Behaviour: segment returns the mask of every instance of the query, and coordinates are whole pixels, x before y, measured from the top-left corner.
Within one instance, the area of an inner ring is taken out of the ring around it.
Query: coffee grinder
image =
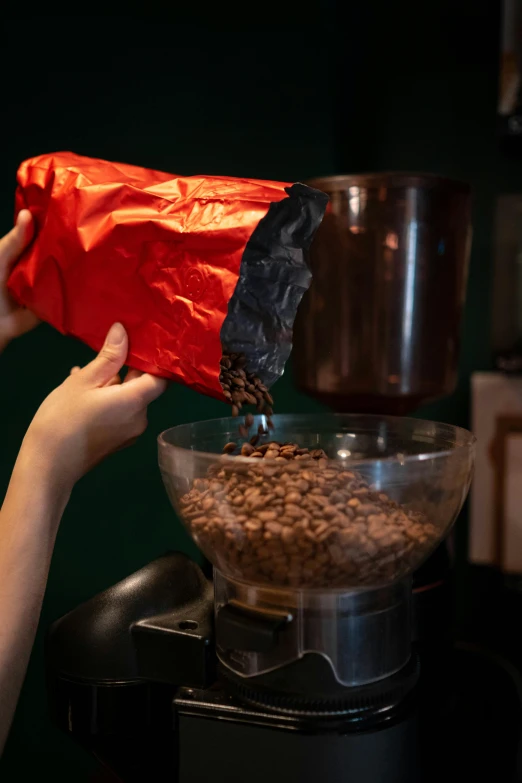
[[[237,420],[229,419],[176,427],[159,437],[159,461],[168,496],[215,569],[212,583],[194,562],[179,554],[166,555],[66,615],[51,628],[47,649],[50,703],[54,721],[98,758],[120,781],[201,781],[210,777],[230,783],[273,780],[365,783],[428,780],[416,696],[419,677],[418,643],[424,622],[412,610],[412,577],[446,536],[466,497],[472,472],[474,437],[459,428],[415,419],[387,417],[384,402],[395,414],[410,411],[421,401],[449,391],[454,379],[458,322],[463,301],[469,221],[469,195],[465,188],[434,178],[395,179],[383,176],[338,188],[323,233],[317,236],[312,262],[314,285],[296,328],[297,381],[311,393],[332,395],[326,402],[357,413],[274,417],[278,440],[326,450],[329,465],[343,463],[371,488],[432,525],[432,537],[412,543],[407,552],[387,551],[391,571],[360,581],[361,567],[347,550],[339,560],[340,580],[333,589],[327,583],[311,588],[269,580],[252,582],[226,551],[197,539],[181,501],[196,480],[229,459],[237,472],[248,471],[255,459],[220,455],[224,443],[237,438]],[[443,319],[439,304],[443,291],[449,307]],[[428,383],[416,368],[430,366]],[[380,410],[378,415],[358,415],[358,410]],[[239,513],[229,502],[227,511],[232,518]],[[324,287],[329,276],[332,281],[329,294]],[[267,425],[262,416],[254,425]]]
[[[329,458],[327,466],[343,462],[348,490],[354,471],[375,494],[386,497],[430,525],[431,534],[412,539],[404,551],[383,540],[372,552],[379,569],[367,571],[368,560],[350,546],[336,556],[336,588],[328,586],[328,575],[315,588],[305,588],[281,575],[281,585],[271,577],[253,584],[235,556],[242,546],[225,538],[213,548],[194,531],[193,515],[182,501],[194,484],[215,469],[249,473],[256,459],[221,455],[222,444],[237,435],[236,418],[173,427],[159,437],[159,462],[166,488],[174,507],[214,566],[213,585],[206,580],[198,566],[179,554],[161,558],[56,622],[47,641],[51,702],[55,721],[109,766],[122,781],[153,780],[201,781],[210,774],[218,781],[265,781],[268,774],[277,780],[372,781],[419,780],[415,721],[403,714],[419,677],[419,661],[411,640],[411,574],[450,529],[467,494],[473,465],[474,441],[472,434],[452,426],[406,418],[333,415],[273,417],[279,439],[313,447],[320,443]],[[244,523],[243,510],[226,496],[218,479],[214,488],[229,529]],[[286,473],[290,468],[284,460],[272,469]],[[272,486],[279,485],[278,473],[271,477]]]

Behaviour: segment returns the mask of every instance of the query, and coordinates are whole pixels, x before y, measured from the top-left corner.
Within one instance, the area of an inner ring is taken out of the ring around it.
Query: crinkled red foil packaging
[[[15,209],[29,208],[36,222],[36,237],[11,274],[8,286],[13,297],[63,333],[73,335],[99,351],[110,326],[117,321],[123,323],[130,337],[128,365],[181,383],[223,400],[219,377],[219,363],[223,350],[242,351],[247,355],[249,368],[270,384],[281,375],[290,352],[293,321],[300,299],[311,281],[305,254],[326,209],[327,196],[301,184],[202,176],[182,177],[122,164],[86,158],[68,152],[44,155],[26,161],[19,167]]]

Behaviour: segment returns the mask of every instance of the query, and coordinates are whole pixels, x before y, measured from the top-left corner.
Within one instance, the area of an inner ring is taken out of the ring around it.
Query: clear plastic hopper
[[[223,664],[244,678],[253,677],[300,658],[308,652],[317,652],[329,659],[337,679],[344,687],[376,681],[401,669],[410,657],[409,616],[409,578],[448,532],[461,509],[469,488],[474,461],[474,439],[471,433],[457,427],[410,418],[324,414],[309,416],[274,416],[275,430],[260,441],[287,445],[269,447],[264,458],[222,455],[223,445],[232,441],[240,444],[237,419],[230,418],[175,427],[159,437],[159,463],[171,503],[199,547],[214,566],[217,619],[222,607],[263,620],[280,616],[285,631],[271,650],[234,650],[232,642],[220,644],[218,621],[218,654]],[[251,435],[265,422],[262,416],[256,418]],[[296,453],[306,447],[313,455]]]

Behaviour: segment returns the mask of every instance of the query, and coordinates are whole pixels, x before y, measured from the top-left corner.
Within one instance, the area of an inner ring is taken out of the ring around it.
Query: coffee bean
[[[260,520],[266,523],[274,521],[277,517],[277,512],[273,511],[260,511],[257,516]],[[270,529],[267,524],[265,525],[266,529]]]
[[[368,503],[364,503],[359,505],[357,509],[357,513],[366,516],[374,515],[379,512],[379,508],[374,505]]]
[[[361,487],[357,489],[354,489],[352,495],[353,493],[354,498],[358,499],[362,499],[366,497],[369,493],[369,491],[370,491],[368,487]]]
[[[237,447],[236,443],[232,442],[228,442],[223,449],[223,453],[226,454],[230,454],[235,451]]]

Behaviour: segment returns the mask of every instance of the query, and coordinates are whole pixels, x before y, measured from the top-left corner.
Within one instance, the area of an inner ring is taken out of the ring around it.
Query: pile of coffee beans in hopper
[[[411,570],[410,555],[418,563],[420,550],[428,552],[438,537],[437,529],[425,516],[402,507],[384,493],[369,486],[358,472],[348,469],[344,461],[330,460],[321,448],[303,448],[297,443],[261,442],[269,437],[262,427],[249,439],[253,416],[248,413],[240,433],[245,442],[240,446],[232,442],[225,445],[223,458],[210,468],[206,477],[195,479],[191,489],[181,500],[181,513],[197,544],[225,574],[254,583],[294,588],[345,588],[374,585],[396,580]],[[222,383],[238,413],[245,404],[255,404],[258,410],[272,405],[272,399],[261,383],[245,372],[241,357],[235,356],[223,364]],[[235,461],[235,455],[249,458]]]

